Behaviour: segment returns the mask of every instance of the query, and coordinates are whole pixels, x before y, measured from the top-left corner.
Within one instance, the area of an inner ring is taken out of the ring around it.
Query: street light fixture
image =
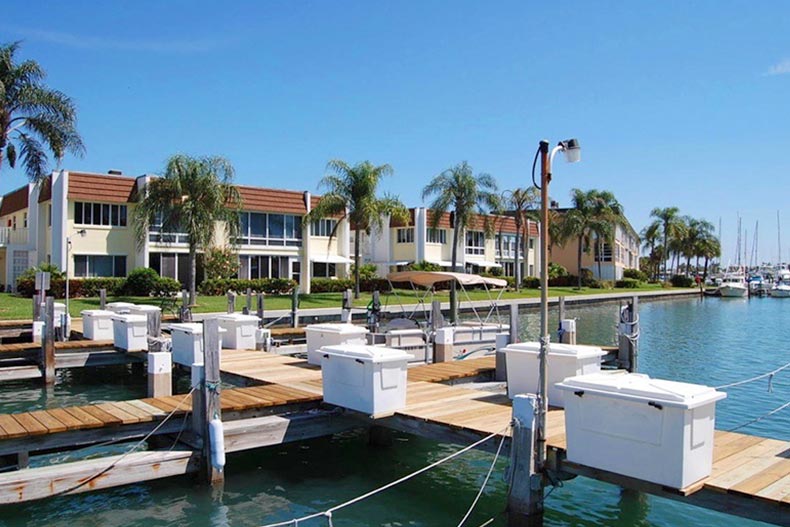
[[[81,237],[85,237],[87,233],[86,229],[77,230],[72,236],[66,236],[66,250],[65,273],[65,320],[62,326],[64,334],[64,340],[68,340],[70,333],[70,323],[69,300],[69,266],[70,256],[69,254],[71,246],[71,238],[75,235],[79,235]]]
[[[549,200],[549,184],[551,180],[551,170],[553,159],[557,153],[563,152],[569,163],[579,162],[581,155],[581,148],[577,139],[570,139],[559,142],[549,153],[549,141],[541,140],[535,158],[535,162],[540,155],[541,167],[541,179],[539,188],[541,192],[541,226],[540,230],[541,242],[540,252],[541,268],[540,277],[541,287],[539,381],[537,399],[538,406],[537,427],[535,438],[535,468],[538,473],[544,473],[546,458],[546,422],[548,406],[548,388],[547,359],[549,348],[550,336],[548,330],[548,252]],[[535,163],[533,163],[533,183],[535,183],[534,173]]]

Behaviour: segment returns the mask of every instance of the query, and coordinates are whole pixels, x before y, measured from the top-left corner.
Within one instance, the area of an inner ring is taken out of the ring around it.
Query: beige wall
[[[69,200],[67,206],[67,227],[66,231],[70,237],[72,243],[69,252],[69,276],[74,278],[74,255],[125,255],[127,273],[133,269],[135,262],[136,243],[133,227],[128,223],[126,227],[114,226],[76,225],[74,221],[74,201]],[[134,205],[127,203],[127,222],[129,223]],[[78,231],[84,229],[86,233],[85,237],[74,234]],[[98,200],[90,203],[104,203]]]
[[[6,280],[6,253],[7,251],[5,247],[0,247],[0,285],[2,285],[4,290],[7,285]]]

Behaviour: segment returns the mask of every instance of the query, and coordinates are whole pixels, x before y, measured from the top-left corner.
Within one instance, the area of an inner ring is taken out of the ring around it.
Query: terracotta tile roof
[[[390,227],[400,227],[411,226],[415,225],[415,209],[410,207],[409,212],[409,219],[408,224],[404,224],[404,223],[393,218],[390,219]]]
[[[516,233],[516,224],[515,219],[511,216],[496,216],[494,227],[496,232],[500,232],[512,234]],[[538,230],[536,222],[529,220],[529,236],[538,237]]]
[[[450,218],[450,213],[444,213],[439,220],[438,227],[445,229],[451,229]],[[427,224],[429,228],[432,224],[433,219],[434,215],[433,211],[429,209],[427,212]]]
[[[311,210],[317,206],[321,199],[321,196],[319,196],[311,195]],[[338,219],[342,217],[341,213],[330,216],[332,218]]]
[[[42,203],[47,201],[51,199],[51,191],[52,177],[48,176],[41,181],[40,186],[40,190],[39,194],[38,203]]]
[[[28,207],[29,192],[28,191],[28,185],[25,185],[3,196],[2,203],[0,206],[0,216],[10,214]]]
[[[280,190],[264,188],[244,186],[237,186],[240,195],[242,200],[242,209],[246,211],[273,212],[278,212],[304,215],[307,211],[304,197],[304,193],[300,191]]]
[[[74,172],[69,172],[68,190],[67,198],[71,200],[78,200],[120,203],[126,203],[134,201],[135,197],[136,179],[131,177],[99,174],[94,174]]]

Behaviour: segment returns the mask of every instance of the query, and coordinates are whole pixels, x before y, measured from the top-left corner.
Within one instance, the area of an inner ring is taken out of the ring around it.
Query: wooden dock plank
[[[48,429],[48,433],[56,433],[68,430],[68,426],[55,417],[50,411],[44,410],[37,410],[30,412],[30,415]]]
[[[27,436],[27,430],[9,414],[0,415],[0,426],[3,431],[3,438],[8,439]]]
[[[111,403],[102,403],[95,405],[95,407],[120,420],[120,424],[133,424],[139,422],[139,418],[123,410]]]
[[[786,476],[790,475],[790,459],[786,458],[781,458],[765,469],[756,474],[741,481],[730,488],[730,491],[738,492],[748,495],[758,495],[760,491],[772,485]]]
[[[131,400],[125,402],[136,407],[154,417],[162,417],[166,416],[168,412],[164,412],[164,411],[152,405],[146,403],[141,400]]]
[[[32,436],[39,435],[43,435],[48,433],[48,429],[31,415],[27,411],[22,413],[11,414],[14,419],[24,428],[28,435]]]
[[[67,427],[67,430],[73,430],[82,428],[82,423],[79,419],[62,408],[54,408],[46,410],[47,414],[53,417],[62,423]]]
[[[104,422],[86,411],[83,407],[68,407],[63,409],[65,411],[80,421],[80,428],[96,428],[104,426]]]
[[[82,411],[88,414],[100,422],[104,425],[118,425],[122,423],[122,420],[94,405],[90,405],[86,406],[80,407]]]
[[[138,422],[148,422],[153,420],[153,416],[149,412],[145,411],[130,403],[132,402],[121,401],[117,401],[109,404],[127,413],[132,415],[138,419]]]

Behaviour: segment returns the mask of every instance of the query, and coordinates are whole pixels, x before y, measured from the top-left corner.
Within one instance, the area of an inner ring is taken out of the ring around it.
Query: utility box
[[[321,356],[318,352],[319,348],[327,346],[336,346],[345,344],[366,345],[366,339],[367,329],[363,327],[354,325],[347,323],[325,323],[308,325],[305,329],[307,346],[308,362],[314,365],[321,365]]]
[[[400,349],[406,351],[414,356],[415,361],[426,362],[426,353],[427,347],[426,340],[426,336],[422,329],[415,328],[410,329],[396,329],[385,332],[385,346]]]
[[[569,461],[678,489],[683,489],[710,475],[712,466],[716,401],[726,398],[726,394],[708,386],[654,379],[646,375],[625,373],[610,374],[600,373],[566,379],[556,387],[566,393],[565,420],[567,443],[567,457]]]
[[[177,323],[170,325],[172,344],[172,357],[173,363],[179,364],[190,367],[194,365],[203,365],[204,361],[203,346],[203,323]],[[225,330],[219,327],[220,342]]]
[[[551,343],[547,359],[548,379],[548,405],[564,408],[564,393],[553,385],[568,377],[600,372],[601,357],[606,354],[600,347]],[[508,397],[512,399],[516,394],[525,393],[536,394],[538,390],[540,363],[539,359],[540,343],[536,342],[509,344],[503,349],[506,359]]]
[[[127,352],[136,351],[147,351],[148,347],[147,342],[147,317],[140,315],[120,314],[114,313],[111,318],[113,325],[113,334],[114,346]]]
[[[131,308],[135,307],[135,304],[127,302],[110,302],[105,305],[106,310],[108,310],[118,314],[129,314],[131,309]]]
[[[112,318],[115,313],[107,310],[83,310],[81,313],[83,325],[83,337],[88,340],[114,340],[114,324]]]
[[[404,407],[406,403],[407,365],[413,356],[403,351],[384,347],[354,344],[337,346],[326,346],[320,350],[323,381],[324,402],[376,416],[388,415]]]
[[[252,350],[256,349],[256,332],[260,319],[256,316],[237,313],[232,313],[224,315],[217,316],[219,327],[225,330],[221,339],[221,347],[227,349],[235,349]]]

